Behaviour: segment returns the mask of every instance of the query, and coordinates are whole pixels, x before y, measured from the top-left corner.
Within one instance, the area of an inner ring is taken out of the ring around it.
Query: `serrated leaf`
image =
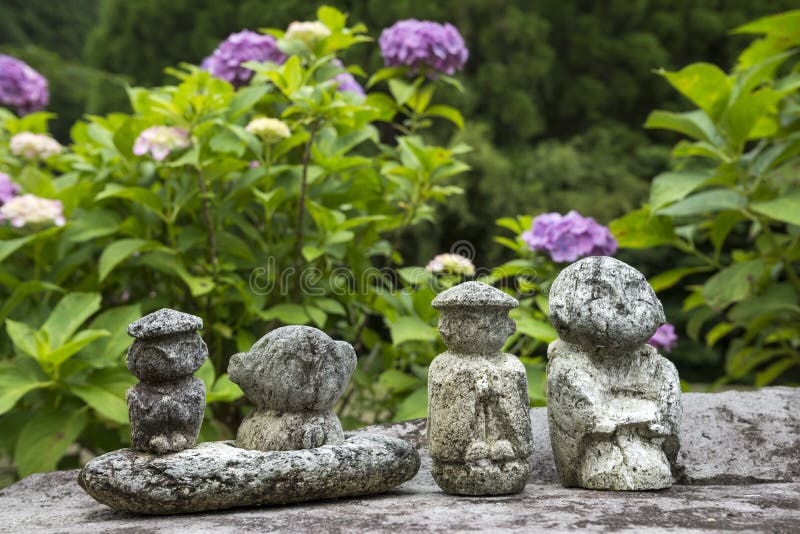
[[[268,309],[258,314],[265,320],[277,319],[284,323],[289,325],[296,324],[307,324],[310,319],[305,309],[302,305],[290,303],[282,303]]]
[[[671,85],[699,107],[712,119],[717,118],[724,109],[730,95],[732,83],[724,71],[715,65],[708,63],[698,62],[689,65],[677,72],[669,72],[662,70],[658,72],[667,79]]]
[[[756,212],[776,220],[800,226],[800,190],[797,190],[769,201],[757,202],[750,205],[750,209]]]
[[[454,124],[460,129],[464,129],[464,120],[462,114],[456,109],[452,107],[443,105],[433,105],[426,109],[424,114],[440,117],[448,120]]]
[[[35,359],[38,359],[38,348],[36,342],[35,330],[26,324],[21,322],[14,321],[10,319],[5,320],[6,330],[12,342],[17,349],[23,353]]]
[[[96,340],[111,335],[107,330],[91,330],[87,329],[81,331],[74,336],[67,342],[59,346],[54,350],[45,354],[41,355],[40,360],[51,364],[57,367],[67,360],[83,348]]]
[[[98,264],[98,278],[101,283],[107,277],[116,266],[136,252],[143,250],[150,242],[142,239],[135,239],[123,239],[115,242],[106,247],[100,257]]]
[[[639,210],[631,212],[624,216],[611,222],[609,228],[621,248],[648,248],[671,243],[677,238],[671,220],[666,217],[651,214],[649,208],[645,207]]]
[[[12,409],[17,402],[27,393],[34,390],[50,386],[51,382],[43,382],[25,372],[21,367],[12,363],[0,363],[0,416]]]
[[[746,206],[747,200],[744,196],[732,190],[723,188],[718,188],[699,192],[690,196],[668,207],[658,210],[657,214],[675,217],[680,217],[693,216],[721,211],[742,209]]]
[[[40,330],[46,334],[52,348],[60,347],[73,335],[84,322],[100,308],[101,296],[97,293],[81,293],[77,292],[68,294],[59,301]]]
[[[73,385],[70,386],[70,391],[80,398],[100,415],[120,424],[124,424],[128,422],[128,410],[126,400],[105,389],[100,386],[87,384],[81,385]]]
[[[760,258],[743,262],[736,263],[720,271],[710,278],[703,286],[703,297],[708,305],[717,310],[721,309],[730,304],[741,300],[753,294],[759,286],[765,271],[765,265],[764,260]]]
[[[129,200],[144,207],[161,216],[163,207],[161,199],[154,193],[148,189],[140,187],[127,187],[116,184],[107,184],[104,190],[95,197],[95,201],[99,201],[111,198],[119,198]]]
[[[416,317],[411,316],[399,317],[396,321],[389,323],[390,332],[393,344],[396,346],[409,341],[434,341],[438,339],[438,333],[434,327]]]
[[[657,110],[650,113],[643,127],[653,129],[663,129],[677,132],[688,136],[694,139],[704,141],[712,145],[716,145],[720,144],[720,136],[711,120],[706,113],[701,110],[696,110],[691,112],[679,113]]]
[[[660,273],[651,278],[649,282],[654,291],[659,292],[673,286],[685,277],[691,274],[707,271],[711,268],[708,267],[686,267],[673,269]]]
[[[650,192],[650,202],[651,210],[655,211],[674,202],[682,199],[701,185],[710,178],[710,174],[706,172],[694,172],[686,171],[684,172],[667,172],[660,174],[653,179]]]

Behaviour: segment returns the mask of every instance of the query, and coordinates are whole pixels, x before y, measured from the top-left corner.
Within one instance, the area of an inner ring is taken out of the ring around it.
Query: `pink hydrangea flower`
[[[437,274],[442,273],[455,274],[467,276],[473,276],[475,272],[475,267],[471,260],[459,254],[449,253],[436,255],[427,265],[425,269],[429,272]]]
[[[669,323],[665,323],[659,327],[647,343],[668,353],[672,350],[677,342],[678,338],[673,325]]]
[[[617,251],[617,243],[607,227],[599,224],[592,217],[583,217],[574,210],[565,215],[554,212],[540,215],[533,220],[532,229],[523,233],[522,237],[531,250],[543,250],[549,253],[553,261],[561,263],[575,261],[580,258],[588,256],[611,256]]]
[[[190,146],[190,142],[188,132],[182,128],[161,126],[155,126],[145,129],[137,138],[133,147],[133,153],[138,156],[144,155],[149,152],[153,158],[160,161],[165,159],[172,151]]]
[[[26,195],[17,196],[0,206],[0,221],[9,221],[13,227],[22,227],[29,224],[53,223],[57,226],[63,226],[65,222],[62,203],[58,200],[47,199],[38,197],[31,194],[24,194]]]
[[[64,147],[57,141],[48,135],[38,134],[30,132],[22,132],[15,135],[10,139],[9,146],[12,153],[30,160],[37,159],[46,159],[63,151]]]
[[[7,174],[0,172],[0,204],[6,203],[13,199],[20,191],[19,185],[13,182]]]

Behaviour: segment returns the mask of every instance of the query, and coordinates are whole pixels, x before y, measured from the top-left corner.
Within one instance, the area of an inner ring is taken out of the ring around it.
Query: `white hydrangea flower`
[[[291,40],[300,40],[310,47],[322,40],[331,35],[331,31],[326,25],[318,21],[300,22],[296,21],[290,24],[285,34],[285,38]]]
[[[462,275],[467,276],[473,276],[475,273],[475,268],[471,260],[459,254],[447,253],[437,255],[426,265],[426,271],[433,273],[445,273]]]
[[[250,123],[245,127],[246,131],[255,135],[261,136],[269,140],[276,140],[291,137],[291,131],[286,123],[278,119],[266,117],[257,117],[250,121]]]
[[[9,145],[12,153],[30,160],[37,159],[46,159],[54,155],[62,152],[64,148],[58,141],[46,135],[29,132],[23,132],[13,136],[10,141]]]
[[[62,226],[66,223],[63,214],[63,204],[58,200],[46,199],[30,194],[17,196],[0,206],[0,221],[9,221],[15,227],[22,227],[28,224],[54,223],[57,226]]]
[[[182,128],[162,126],[152,126],[142,131],[135,141],[133,148],[133,153],[138,156],[144,155],[149,152],[155,160],[161,161],[165,159],[171,151],[189,147],[191,143],[188,132]]]

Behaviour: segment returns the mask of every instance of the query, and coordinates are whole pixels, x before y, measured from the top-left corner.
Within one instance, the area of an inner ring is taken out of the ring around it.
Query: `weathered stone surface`
[[[558,473],[563,486],[613,490],[648,490],[668,487],[671,483],[671,464],[677,456],[681,423],[680,384],[675,366],[646,342],[664,321],[663,307],[643,275],[621,261],[609,257],[595,256],[573,263],[558,275],[550,290],[550,318],[560,337],[548,347],[547,402],[551,442]]]
[[[340,423],[332,408],[344,391],[356,364],[355,352],[352,346],[342,341],[335,341],[318,329],[306,326],[286,326],[272,331],[256,342],[249,352],[235,354],[229,363],[228,372],[230,379],[239,385],[249,400],[257,407],[242,423],[237,433],[237,447],[266,451],[273,450],[290,450],[342,443],[344,437]]]
[[[199,378],[188,376],[182,379],[170,382],[154,383],[140,382],[127,391],[127,399],[133,449],[160,454],[180,450],[194,446],[202,423],[205,407],[205,386]]]
[[[78,482],[96,500],[119,510],[147,514],[171,514],[271,504],[279,504],[384,492],[412,478],[419,468],[420,460],[417,451],[404,441],[380,435],[354,435],[339,446],[326,446],[305,450],[263,452],[238,448],[231,442],[210,442],[173,454],[157,456],[126,449],[103,455],[89,462],[79,474]]]
[[[129,325],[127,331],[128,335],[137,339],[149,339],[166,335],[188,332],[193,332],[203,328],[203,323],[202,319],[196,316],[168,308],[164,308],[147,315]]]
[[[676,533],[748,532],[795,533],[800,516],[800,389],[775,387],[753,392],[729,392],[717,394],[688,393],[683,396],[684,422],[681,451],[676,465],[677,485],[655,492],[609,492],[560,487],[556,474],[547,435],[547,420],[545,408],[531,409],[535,446],[531,481],[523,493],[508,496],[467,498],[440,493],[427,468],[431,460],[422,447],[422,467],[415,478],[382,495],[314,502],[290,506],[272,506],[184,516],[143,517],[115,511],[93,500],[76,483],[77,470],[33,475],[0,492],[0,524],[4,530],[17,533],[38,532],[116,533],[129,532],[213,532],[217,534],[257,532],[456,532],[463,531]],[[390,435],[423,447],[425,442],[425,419],[365,428],[363,433]],[[780,481],[787,482],[745,485],[748,481]],[[686,483],[726,485],[681,485]]]
[[[153,383],[172,381],[192,374],[200,368],[208,355],[208,350],[206,344],[196,332],[188,332],[161,336],[156,338],[138,339],[129,347],[126,358],[126,364],[129,370],[140,380]]]
[[[500,290],[479,282],[467,282],[454,287],[438,295],[431,305],[442,312],[438,327],[449,350],[435,358],[429,369],[428,392],[428,446],[433,459],[431,470],[434,480],[445,492],[463,495],[498,495],[523,491],[530,472],[528,458],[532,451],[531,429],[528,414],[527,378],[524,366],[515,356],[500,352],[504,342],[515,330],[515,322],[508,317],[508,310],[518,305],[517,301]]]

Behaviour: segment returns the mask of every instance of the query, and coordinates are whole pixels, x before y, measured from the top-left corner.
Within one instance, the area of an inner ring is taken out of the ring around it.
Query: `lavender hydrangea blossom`
[[[661,325],[647,343],[666,352],[670,352],[677,342],[678,338],[673,325],[669,323]]]
[[[201,67],[216,77],[227,81],[238,88],[247,84],[253,75],[253,71],[241,65],[247,61],[270,62],[281,64],[288,58],[278,48],[276,39],[269,35],[263,35],[247,30],[232,34],[219,45],[212,55],[203,60]]]
[[[617,243],[607,227],[600,225],[592,217],[583,217],[574,210],[563,216],[558,213],[547,213],[537,216],[533,222],[532,229],[523,233],[522,237],[531,250],[546,250],[550,255],[552,260],[556,262],[572,262],[585,256],[613,255],[617,249]]]
[[[337,82],[337,90],[343,92],[351,92],[365,97],[365,92],[363,88],[355,79],[351,73],[344,71],[335,76],[333,80]],[[344,64],[336,57],[332,62],[334,65],[342,69],[345,68]]]
[[[18,184],[14,183],[7,174],[0,172],[0,205],[8,202],[14,198],[20,191]]]
[[[48,82],[44,77],[24,62],[10,56],[0,54],[0,105],[14,108],[19,115],[25,115],[45,108],[49,101]]]
[[[456,28],[448,23],[442,24],[430,21],[421,21],[414,19],[400,20],[392,26],[383,30],[379,40],[382,55],[386,66],[409,66],[412,72],[423,72],[430,77],[440,73],[451,75],[462,69],[468,58],[469,54],[462,37]]]

